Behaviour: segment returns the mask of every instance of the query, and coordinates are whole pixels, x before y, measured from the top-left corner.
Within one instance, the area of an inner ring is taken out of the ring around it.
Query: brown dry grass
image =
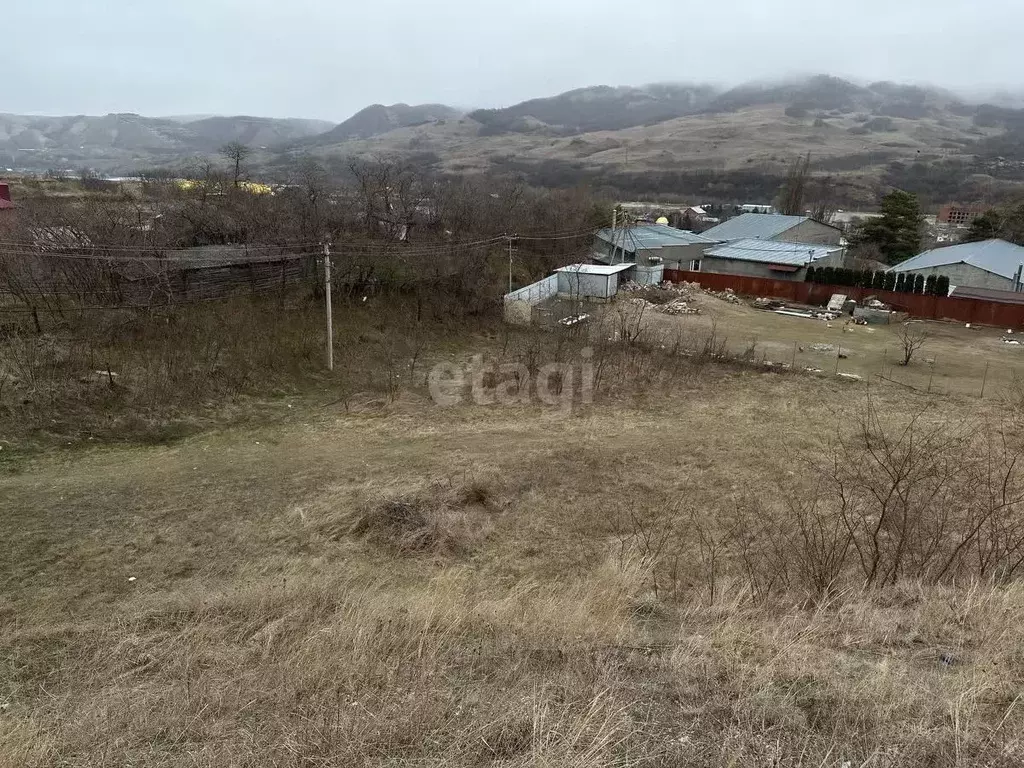
[[[112,448],[35,458],[20,474],[4,477],[0,622],[0,765],[324,766],[328,765],[697,766],[1012,766],[1023,761],[1021,586],[900,584],[866,592],[850,589],[819,602],[798,591],[754,601],[740,572],[722,573],[713,600],[690,562],[672,593],[658,588],[650,538],[637,537],[637,524],[684,504],[708,520],[727,513],[751,493],[769,500],[802,483],[796,459],[819,451],[822,435],[844,427],[864,403],[857,385],[711,366],[675,382],[673,391],[619,392],[569,417],[537,406],[436,408],[412,392],[382,411],[294,413],[275,424],[200,434],[168,447]],[[879,408],[914,413],[926,398],[890,388],[874,395]],[[984,408],[974,400],[932,399],[936,420]]]
[[[770,361],[778,365],[796,365],[797,369],[817,369],[827,376],[837,372],[859,375],[866,382],[878,384],[880,375],[895,383],[928,392],[980,398],[983,390],[986,398],[996,401],[1002,398],[1008,386],[1024,372],[1024,346],[1002,343],[1007,329],[978,326],[969,329],[959,322],[933,322],[913,323],[927,330],[928,339],[915,353],[910,366],[902,367],[903,346],[898,334],[903,326],[851,326],[842,319],[830,322],[779,315],[754,309],[745,303],[732,304],[707,294],[699,294],[696,303],[703,310],[703,315],[675,317],[646,311],[643,322],[650,328],[650,338],[671,342],[681,334],[692,337],[714,330],[731,355],[741,355],[751,350],[753,359]],[[833,351],[817,351],[813,345],[828,345]],[[1021,337],[1019,328],[1009,338]],[[840,350],[846,357],[838,359]]]

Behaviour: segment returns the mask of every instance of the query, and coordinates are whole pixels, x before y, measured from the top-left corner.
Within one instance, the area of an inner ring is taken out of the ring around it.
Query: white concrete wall
[[[676,270],[689,270],[691,261],[702,259],[704,251],[710,246],[706,244],[696,244],[665,247],[657,251],[657,255],[662,257],[664,268]]]
[[[633,280],[642,285],[660,285],[664,280],[664,265],[660,265],[645,267],[637,265],[633,271]]]
[[[592,298],[607,299],[613,297],[617,291],[618,282],[617,275],[599,275],[570,271],[557,273],[558,279],[558,294],[577,298]]]
[[[532,307],[551,297],[557,295],[559,287],[558,275],[556,274],[506,295],[504,299],[504,317],[507,323],[526,325],[530,324],[532,313]]]

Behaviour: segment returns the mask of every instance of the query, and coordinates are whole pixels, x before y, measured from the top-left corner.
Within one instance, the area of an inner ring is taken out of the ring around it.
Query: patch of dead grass
[[[796,591],[756,601],[737,569],[721,575],[713,601],[698,580],[664,590],[649,536],[636,546],[636,533],[658,524],[657,510],[693,509],[709,520],[725,514],[751,489],[770,498],[799,455],[820,445],[820,433],[858,410],[847,388],[834,383],[711,368],[707,378],[688,382],[685,395],[648,404],[623,398],[558,418],[538,407],[438,409],[400,402],[381,417],[322,415],[321,420],[196,436],[172,446],[92,451],[69,463],[44,457],[2,483],[9,510],[2,520],[5,563],[0,624],[0,766],[384,765],[662,768],[666,766],[1015,766],[1024,760],[1024,724],[1019,696],[1024,595],[1020,585],[901,583],[873,591],[845,590],[817,602]],[[880,396],[888,408],[911,411],[921,398],[903,391]],[[940,401],[933,418],[960,412],[963,404]]]
[[[381,499],[371,504],[357,518],[348,530],[349,535],[368,539],[376,544],[404,554],[431,552],[436,554],[459,555],[466,554],[486,538],[492,526],[488,506],[492,493],[491,488],[480,480],[468,484],[455,486],[436,483],[418,494]],[[327,522],[327,529],[337,535],[337,526]]]

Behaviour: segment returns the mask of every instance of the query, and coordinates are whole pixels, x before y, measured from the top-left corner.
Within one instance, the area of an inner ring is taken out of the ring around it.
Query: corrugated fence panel
[[[549,277],[505,295],[505,302],[516,301],[524,301],[532,305],[540,302],[557,294],[558,290],[558,275],[551,275]]]
[[[670,270],[665,270],[665,279],[674,282],[696,282],[711,290],[722,291],[728,288],[741,295],[774,298],[809,304],[825,304],[834,293],[842,293],[859,302],[872,295],[879,300],[915,317],[926,319],[949,320],[1013,328],[1024,327],[1024,305],[965,298],[954,298],[892,292],[848,286],[825,285],[802,282],[766,279],[751,276]]]

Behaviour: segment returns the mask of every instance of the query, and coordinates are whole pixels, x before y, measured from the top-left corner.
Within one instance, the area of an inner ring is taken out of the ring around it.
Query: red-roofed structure
[[[0,210],[7,210],[15,208],[15,206],[11,199],[10,188],[7,183],[0,182]]]

